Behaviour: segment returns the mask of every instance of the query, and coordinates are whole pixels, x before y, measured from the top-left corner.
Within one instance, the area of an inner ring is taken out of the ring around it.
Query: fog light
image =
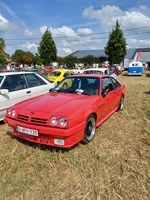
[[[13,127],[9,126],[8,127],[8,131],[13,132]]]
[[[54,139],[54,144],[63,146],[64,144],[64,140],[62,139]]]

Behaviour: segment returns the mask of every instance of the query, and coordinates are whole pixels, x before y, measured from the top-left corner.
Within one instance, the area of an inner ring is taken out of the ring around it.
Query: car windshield
[[[99,95],[100,85],[100,80],[99,78],[91,77],[78,77],[72,76],[74,77],[67,77],[65,78],[60,82],[53,88],[52,87],[51,92],[55,92],[72,93],[80,94],[91,95]]]

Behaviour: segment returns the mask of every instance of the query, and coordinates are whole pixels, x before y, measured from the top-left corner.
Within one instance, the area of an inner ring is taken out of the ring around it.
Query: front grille
[[[30,123],[39,125],[43,125],[47,124],[47,119],[39,118],[31,117],[23,115],[18,114],[17,117],[18,120]]]
[[[29,117],[30,116],[26,116],[18,114],[17,116],[17,120],[18,119],[22,121],[28,121]]]
[[[38,124],[46,124],[47,123],[47,119],[37,118],[35,118],[31,117],[30,122]]]

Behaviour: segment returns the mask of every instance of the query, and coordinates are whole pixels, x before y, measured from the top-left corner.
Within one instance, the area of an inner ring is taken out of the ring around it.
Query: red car
[[[64,148],[69,148],[82,141],[84,143],[88,143],[92,141],[94,137],[96,132],[96,128],[100,125],[111,115],[118,110],[122,110],[124,106],[124,98],[126,94],[125,86],[112,77],[108,75],[83,74],[81,75],[75,75],[67,76],[46,94],[32,99],[21,102],[9,108],[6,112],[6,116],[4,120],[7,125],[8,123],[8,132],[11,134],[28,141],[46,145],[54,146]]]
[[[119,66],[111,66],[109,70],[110,70],[110,74],[114,74],[119,75],[121,74],[121,72],[118,67]]]
[[[40,70],[44,72],[50,73],[55,69],[49,66],[45,66],[44,69]]]

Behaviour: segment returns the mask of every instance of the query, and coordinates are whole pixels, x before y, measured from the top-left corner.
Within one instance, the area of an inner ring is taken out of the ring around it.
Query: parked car
[[[69,75],[74,74],[74,71],[69,69],[56,69],[54,70],[46,77],[50,80],[56,85],[65,77]]]
[[[121,74],[121,72],[118,67],[119,66],[111,66],[110,69],[110,74],[114,74],[119,75]]]
[[[109,75],[116,79],[116,77],[117,75],[113,73],[111,75],[109,69],[110,68],[89,68],[91,69],[87,69],[83,71],[83,74],[98,74]]]
[[[58,85],[51,89],[50,88],[50,92],[44,95],[27,100],[17,104],[7,109],[6,116],[4,120],[7,125],[8,123],[8,132],[11,134],[28,141],[36,143],[64,148],[69,148],[80,142],[82,142],[86,144],[92,141],[94,137],[96,132],[96,128],[100,125],[117,110],[122,110],[124,106],[124,98],[126,94],[126,90],[124,85],[119,83],[118,81],[110,76],[106,75],[91,75],[83,74],[81,75],[74,75],[68,76],[58,83]]]
[[[7,108],[23,100],[40,95],[49,92],[49,89],[55,86],[54,85],[54,84],[40,75],[36,73],[32,72],[2,72],[4,73],[0,73],[0,120],[1,122],[4,118],[5,114]]]
[[[55,69],[50,66],[45,66],[41,71],[45,72],[50,73]]]
[[[89,69],[85,69],[83,72],[83,74],[103,74],[110,75],[110,73],[109,68],[87,68]]]
[[[142,62],[138,62],[134,61],[129,63],[127,75],[131,75],[142,76],[143,72],[143,66]]]
[[[76,74],[82,74],[84,70],[80,68],[77,67],[72,69],[75,75]]]

